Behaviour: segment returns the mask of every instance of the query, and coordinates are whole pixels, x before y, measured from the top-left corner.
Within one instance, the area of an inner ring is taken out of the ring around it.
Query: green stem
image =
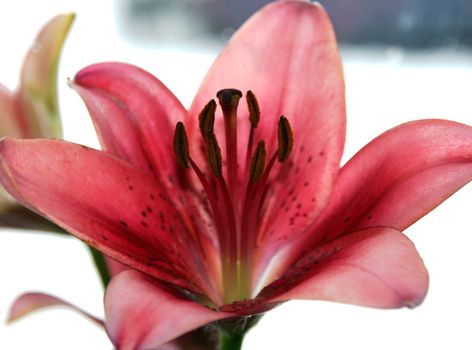
[[[254,326],[255,326],[263,315],[262,313],[258,315],[239,317],[223,320],[216,323],[219,334],[219,350],[240,350],[246,333]]]
[[[111,278],[108,268],[105,261],[104,255],[91,246],[87,246],[91,255],[98,273],[102,283],[102,287],[106,288]]]
[[[245,334],[246,333],[228,333],[224,331],[220,331],[220,345],[219,350],[240,350],[242,345]]]

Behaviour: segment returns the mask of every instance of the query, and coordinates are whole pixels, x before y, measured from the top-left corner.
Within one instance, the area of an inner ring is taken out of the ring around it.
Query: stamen
[[[267,155],[265,147],[265,142],[261,140],[258,144],[256,149],[253,155],[249,172],[250,178],[254,182],[259,180],[263,174]]]
[[[255,95],[254,94],[251,90],[249,90],[246,95],[246,99],[249,112],[249,119],[251,123],[252,128],[257,128],[258,123],[260,119],[260,110],[258,102]]]
[[[244,174],[247,174],[250,166],[252,148],[253,146],[254,133],[254,129],[257,128],[258,123],[260,119],[260,110],[259,105],[255,96],[253,92],[249,90],[246,95],[246,99],[247,105],[249,112],[249,120],[251,124],[246,153],[245,171]]]
[[[282,115],[279,120],[278,127],[278,148],[277,153],[279,162],[284,162],[289,156],[292,150],[293,146],[293,133],[289,122],[287,118]]]
[[[246,190],[242,216],[242,225],[244,232],[241,238],[241,244],[242,250],[241,254],[242,268],[242,273],[246,278],[242,280],[242,286],[241,288],[246,294],[251,295],[252,264],[253,266],[253,252],[255,241],[257,225],[258,211],[254,200],[259,188],[261,177],[263,182],[265,183],[263,176],[267,171],[267,169],[264,171],[267,154],[265,147],[265,142],[261,140],[258,144],[256,149],[253,155],[249,172],[249,179]]]
[[[248,252],[248,261],[251,262],[251,252],[256,243],[256,231],[258,216],[258,210],[261,206],[265,187],[267,183],[270,173],[274,165],[276,159],[283,163],[289,156],[293,147],[293,133],[289,122],[287,118],[281,115],[278,125],[278,148],[269,161],[257,183],[253,183],[249,182],[246,194],[245,211],[246,216],[244,219],[249,231],[246,245]]]
[[[202,137],[205,139],[209,133],[213,133],[214,123],[215,119],[216,103],[212,98],[205,106],[202,110],[199,115],[199,125]]]
[[[222,176],[222,160],[221,151],[218,142],[214,133],[209,133],[205,139],[205,141],[207,152],[208,161],[213,174],[217,177]]]
[[[173,142],[173,146],[174,154],[179,164],[186,168],[189,168],[189,151],[188,140],[183,122],[178,122],[175,129]]]
[[[257,145],[253,144],[261,114],[258,102],[253,92],[249,90],[246,94],[246,101],[249,114],[250,129],[245,164],[238,164],[237,111],[242,94],[238,89],[224,89],[216,93],[224,116],[226,162],[226,174],[223,175],[223,164],[221,151],[214,129],[217,100],[210,100],[199,114],[199,127],[206,149],[208,164],[211,172],[216,178],[211,179],[201,171],[190,156],[188,140],[184,125],[180,121],[176,125],[173,142],[174,154],[179,164],[186,168],[192,168],[200,181],[207,195],[217,233],[221,259],[222,283],[224,290],[223,297],[225,304],[251,297],[253,290],[252,284],[255,249],[264,232],[260,231],[260,218],[265,194],[270,183],[269,176],[277,160],[284,163],[290,155],[294,144],[293,132],[288,119],[283,116],[279,117],[277,135],[278,146],[269,160],[264,140],[260,140]],[[239,178],[239,168],[245,165],[244,180]],[[245,186],[245,192],[241,193],[241,186]]]

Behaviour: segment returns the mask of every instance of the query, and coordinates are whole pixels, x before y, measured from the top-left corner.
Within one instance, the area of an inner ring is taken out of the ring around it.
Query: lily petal
[[[46,308],[58,306],[69,308],[81,314],[90,320],[102,327],[104,327],[104,322],[80,308],[72,304],[54,296],[48,294],[36,292],[31,292],[20,295],[13,303],[6,322],[12,322],[33,312]]]
[[[158,179],[175,176],[176,163],[173,156],[172,146],[175,124],[186,116],[186,111],[176,97],[157,79],[149,73],[137,67],[122,63],[102,63],[90,66],[80,71],[76,76],[71,85],[83,98],[92,117],[103,148],[108,151],[144,170],[153,172]]]
[[[335,37],[329,18],[321,5],[302,1],[281,1],[268,5],[247,21],[233,37],[210,69],[193,103],[186,123],[190,137],[197,136],[195,121],[200,109],[222,88],[236,88],[245,92],[250,89],[257,97],[261,112],[261,118],[254,139],[265,139],[270,157],[275,152],[277,145],[277,120],[283,114],[289,119],[294,135],[294,147],[289,160],[285,163],[274,167],[265,201],[266,208],[259,240],[262,249],[260,261],[265,267],[268,259],[281,244],[296,235],[313,222],[325,205],[337,173],[344,143],[345,130],[344,80]],[[246,147],[249,123],[245,106],[239,106],[238,119],[239,164],[245,164]]]
[[[313,299],[331,301],[380,308],[395,308],[405,306],[412,307],[418,305],[425,297],[428,287],[428,274],[422,260],[412,242],[399,231],[392,228],[371,228],[365,230],[354,232],[319,247],[307,255],[291,267],[282,278],[263,290],[261,296],[268,297],[277,302],[293,299]]]
[[[14,301],[10,309],[6,322],[11,323],[30,314],[47,308],[56,307],[64,307],[79,313],[93,322],[94,322],[105,330],[105,325],[104,321],[94,316],[80,308],[60,298],[48,294],[37,292],[29,292],[21,295]],[[165,344],[157,349],[155,350],[187,350],[191,349],[200,350],[204,349],[208,350],[210,345],[204,334],[203,330],[196,330],[196,331],[185,334],[181,336],[174,341]]]
[[[202,244],[210,261],[217,261],[216,239],[217,235],[208,214],[202,207],[200,198],[194,194],[198,189],[191,190],[195,183],[183,174],[173,155],[173,136],[176,122],[183,119],[187,112],[175,96],[157,79],[149,73],[137,67],[122,63],[102,63],[87,67],[78,73],[71,85],[82,97],[91,115],[103,149],[131,163],[140,169],[153,174],[156,181],[160,183],[168,196],[171,196],[181,215],[186,216],[205,239]],[[211,269],[217,274],[218,266]]]
[[[48,22],[38,35],[27,55],[22,67],[20,87],[17,95],[19,111],[18,111],[24,123],[23,127],[25,137],[61,137],[61,127],[58,102],[57,99],[57,79],[59,58],[65,39],[75,17],[74,14],[58,15]]]
[[[350,160],[342,169],[328,208],[313,233],[315,242],[340,235],[344,232],[368,227],[381,226],[395,227],[399,230],[405,229],[433,209],[466,184],[472,180],[472,127],[447,120],[421,120],[401,125],[386,132],[371,142]]]
[[[146,174],[138,171],[128,163],[106,153],[58,140],[15,140],[3,139],[0,143],[0,179],[8,191],[23,204],[40,213],[46,213],[49,219],[84,241],[117,261],[156,277],[164,279],[194,292],[201,292],[200,288],[208,282],[198,279],[207,277],[202,263],[203,259],[200,255],[198,238],[192,235],[177,213],[170,199],[163,194],[161,187]]]
[[[128,270],[114,277],[108,286],[105,298],[106,327],[110,338],[117,348],[124,350],[153,349],[185,333],[211,322],[232,316],[232,314],[214,311],[195,302],[176,295],[174,291],[169,290],[146,277],[136,271]]]

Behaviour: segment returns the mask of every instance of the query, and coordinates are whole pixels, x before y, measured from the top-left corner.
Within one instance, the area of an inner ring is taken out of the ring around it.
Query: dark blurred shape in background
[[[472,46],[472,0],[320,0],[330,14],[340,42],[356,44],[375,44],[413,48],[427,48],[441,46]],[[137,43],[152,45],[194,43],[211,40],[223,42],[255,11],[270,1],[266,0],[115,0],[119,31],[128,39]]]

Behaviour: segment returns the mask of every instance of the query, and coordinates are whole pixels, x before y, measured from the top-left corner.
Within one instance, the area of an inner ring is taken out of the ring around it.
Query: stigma
[[[245,96],[249,118],[249,132],[245,157],[238,157],[238,123],[245,122],[238,120],[238,111],[239,103],[243,95],[241,91],[233,88],[219,90],[216,95],[224,120],[225,155],[222,155],[220,144],[215,132],[215,119],[217,104],[213,98],[203,108],[198,116],[200,134],[204,147],[209,174],[203,172],[192,158],[185,127],[181,121],[177,123],[174,134],[173,150],[177,162],[184,169],[193,169],[206,194],[211,210],[218,237],[218,241],[221,259],[222,281],[221,280],[223,299],[228,303],[251,298],[253,289],[252,282],[252,273],[254,262],[254,255],[260,222],[263,197],[268,185],[268,178],[277,160],[282,165],[289,158],[294,142],[293,133],[288,119],[281,115],[277,123],[277,146],[273,154],[268,159],[265,139],[255,141],[261,116],[261,111],[255,94],[248,90]],[[244,169],[242,182],[238,177],[239,169]]]

